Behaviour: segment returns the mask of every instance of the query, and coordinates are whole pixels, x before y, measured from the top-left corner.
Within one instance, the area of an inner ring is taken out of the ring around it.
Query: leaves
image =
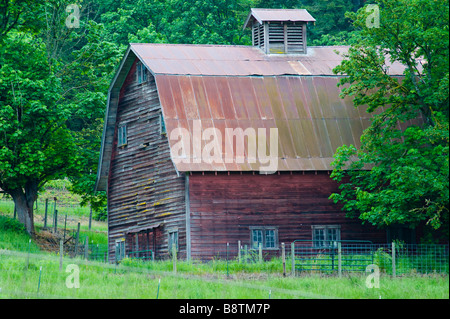
[[[426,222],[435,229],[443,227],[448,230],[448,169],[449,142],[448,66],[448,1],[434,1],[432,5],[427,1],[418,0],[408,1],[379,0],[381,19],[380,28],[368,28],[364,25],[368,14],[363,8],[355,14],[349,14],[360,31],[360,41],[352,46],[339,66],[335,68],[335,73],[345,75],[340,82],[343,97],[351,96],[356,107],[368,106],[367,111],[374,114],[371,124],[361,137],[361,149],[345,146],[338,149],[335,155],[333,178],[340,183],[340,192],[330,196],[336,202],[342,203],[349,216],[358,217],[374,225],[383,226],[399,223],[415,227]],[[401,63],[405,68],[404,78],[392,77],[389,73],[389,66],[393,63]],[[364,167],[372,169],[360,171]]]

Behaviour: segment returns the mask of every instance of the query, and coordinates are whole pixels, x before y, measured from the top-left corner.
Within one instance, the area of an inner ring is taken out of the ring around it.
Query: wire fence
[[[449,274],[449,245],[427,244],[407,244],[399,242],[395,242],[388,244],[374,244],[364,241],[336,241],[323,246],[323,242],[305,241],[295,241],[292,246],[295,257],[295,271],[302,272],[341,273],[344,272],[366,272],[367,267],[371,265],[377,266],[381,272],[394,276],[398,275],[419,273],[420,274],[438,273]]]
[[[336,241],[325,245],[312,241],[297,240],[289,244],[281,243],[279,249],[267,251],[261,248],[251,249],[241,244],[228,245],[217,251],[213,257],[199,256],[193,256],[192,261],[205,264],[212,263],[220,263],[233,265],[233,269],[240,270],[251,269],[281,273],[289,275],[298,275],[312,273],[339,275],[343,273],[367,272],[368,266],[375,265],[382,273],[393,276],[413,274],[449,274],[449,244],[408,244],[397,242],[386,244],[375,244],[365,241]],[[82,258],[89,261],[96,261],[106,263],[121,263],[124,259],[150,263],[155,261],[155,253],[151,250],[126,251],[122,258],[111,258],[113,252],[107,244],[98,244],[90,242],[87,236],[81,241],[74,232],[67,235],[65,242],[62,238],[59,242],[46,242],[45,249],[30,241],[26,243],[8,242],[8,238],[0,238],[0,250],[17,251],[28,253],[54,255],[61,255],[71,258]],[[171,254],[164,259],[180,261],[186,258]]]

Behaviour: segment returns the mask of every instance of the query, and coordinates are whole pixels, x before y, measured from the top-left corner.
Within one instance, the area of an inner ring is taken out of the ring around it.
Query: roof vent
[[[244,29],[248,27],[252,27],[252,45],[258,47],[267,54],[307,54],[307,47],[306,24],[316,20],[304,9],[262,9],[252,8],[244,25]]]

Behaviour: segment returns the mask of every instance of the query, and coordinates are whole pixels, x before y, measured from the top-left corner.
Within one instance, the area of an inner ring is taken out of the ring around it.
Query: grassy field
[[[367,288],[365,282],[367,277],[363,275],[345,276],[341,278],[316,275],[283,278],[280,274],[270,273],[232,272],[228,278],[224,271],[210,272],[206,263],[200,266],[192,263],[179,263],[177,274],[171,271],[171,263],[166,261],[150,263],[131,262],[118,265],[90,262],[79,259],[64,259],[61,272],[59,268],[59,258],[55,256],[2,251],[0,255],[0,298],[85,298],[89,299],[106,298],[192,299],[269,299],[289,299],[293,298],[322,299],[342,298],[359,299],[393,299],[397,298],[430,299],[448,298],[449,290],[448,276],[435,275],[402,277],[393,279],[387,276],[380,277],[380,288]],[[79,282],[78,288],[71,287]]]
[[[206,263],[197,263],[178,261],[176,274],[171,261],[144,262],[126,259],[119,265],[88,261],[82,259],[63,258],[61,270],[59,256],[55,253],[46,253],[41,251],[18,226],[16,221],[2,217],[0,221],[0,299],[21,298],[81,298],[86,299],[109,298],[121,298],[200,299],[329,299],[338,298],[361,299],[447,299],[449,294],[449,280],[447,275],[407,276],[397,278],[381,275],[379,288],[367,288],[365,274],[344,275],[341,279],[335,276],[313,275],[283,277],[280,272],[279,260],[253,264],[240,264],[236,261],[228,262],[216,260]],[[21,242],[21,250],[13,249],[12,242]],[[74,283],[79,283],[78,288],[70,288]]]
[[[335,298],[364,299],[449,299],[449,275],[411,275],[394,278],[381,274],[379,288],[368,288],[366,284],[367,274],[345,274],[341,277],[321,275],[282,276],[280,258],[264,263],[242,264],[235,261],[227,262],[216,260],[206,263],[197,263],[178,261],[176,274],[171,261],[144,262],[128,259],[117,265],[64,257],[60,268],[60,258],[57,252],[44,252],[26,233],[17,220],[12,219],[12,208],[0,200],[0,299],[33,298],[72,298],[95,299],[101,298],[140,299],[272,299],[331,299]],[[106,223],[93,223],[92,232],[87,232],[86,214],[75,213],[68,215],[73,226],[79,221],[83,222],[81,237],[89,236],[89,242],[102,244],[106,243]],[[39,213],[36,217],[37,230],[43,234],[41,217]],[[78,288],[70,287],[79,282]]]

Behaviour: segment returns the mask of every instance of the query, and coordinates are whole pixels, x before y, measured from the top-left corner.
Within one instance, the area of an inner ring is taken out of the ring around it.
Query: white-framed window
[[[250,226],[251,240],[251,249],[258,249],[261,243],[263,249],[278,249],[278,228],[273,226]]]
[[[127,145],[127,126],[125,125],[120,125],[118,128],[118,147]]]
[[[138,84],[142,83],[147,81],[147,70],[145,66],[141,61],[137,62],[136,67],[137,80]]]
[[[125,238],[119,238],[121,239],[117,239],[115,243],[116,244],[115,249],[115,258],[116,262],[118,262],[125,258]]]
[[[171,256],[173,249],[173,245],[175,245],[175,248],[178,253],[179,248],[178,243],[178,229],[173,229],[168,231],[168,247],[169,253]]]
[[[337,247],[337,242],[340,241],[340,225],[313,225],[312,228],[312,233],[313,245],[316,247]]]

